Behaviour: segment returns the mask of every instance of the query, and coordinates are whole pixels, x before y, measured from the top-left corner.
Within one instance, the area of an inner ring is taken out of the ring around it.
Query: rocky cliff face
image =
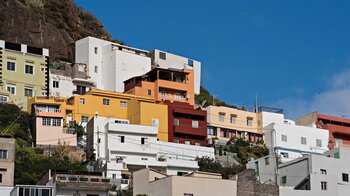
[[[74,62],[74,47],[75,41],[88,36],[92,36],[112,41],[111,35],[103,29],[103,24],[99,21],[90,13],[78,7],[70,0],[0,0],[0,39],[8,41],[21,43],[38,47],[48,48],[50,51],[50,56],[51,60],[62,60],[70,62]]]

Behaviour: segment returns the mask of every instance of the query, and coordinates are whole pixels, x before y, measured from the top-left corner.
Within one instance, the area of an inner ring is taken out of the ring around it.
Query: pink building
[[[63,116],[61,109],[59,104],[45,103],[34,103],[31,110],[34,117],[33,135],[33,139],[36,146],[41,145],[56,145],[65,143],[69,146],[77,146],[77,139],[76,134],[71,133],[67,127],[64,127]]]

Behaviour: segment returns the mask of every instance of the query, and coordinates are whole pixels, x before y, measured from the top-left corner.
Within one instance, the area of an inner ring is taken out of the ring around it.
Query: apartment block
[[[88,66],[90,81],[92,81],[97,89],[119,92],[124,92],[124,81],[132,77],[142,75],[151,70],[151,59],[148,55],[148,51],[143,50],[107,41],[92,37],[86,37],[76,42],[76,49],[75,51],[76,55],[75,62],[85,64]]]
[[[338,147],[345,146],[349,146],[350,144],[350,119],[339,117],[332,116],[318,113],[319,112],[314,112],[305,116],[298,118],[296,122],[297,124],[305,126],[309,126],[314,127],[326,129],[329,131],[329,148],[332,149]]]
[[[27,101],[28,97],[39,96],[45,96],[49,95],[49,49],[38,48],[22,44],[8,42],[6,41],[0,40],[0,101],[12,103],[17,105],[25,110],[27,109]]]
[[[184,176],[175,176],[166,174],[150,168],[146,168],[134,172],[133,175],[134,184],[133,189],[133,195],[160,195],[175,196],[182,195],[186,196],[201,195],[212,195],[229,196],[233,196],[237,195],[237,182],[232,180],[222,179],[221,174],[205,172],[195,171],[191,173]]]
[[[60,97],[59,96],[68,98],[74,95],[83,95],[95,86],[96,84],[90,79],[88,66],[85,64],[76,64],[78,63],[73,64],[65,62],[61,62],[57,68],[50,68],[50,96]]]
[[[175,102],[175,101],[180,102],[188,103],[194,107],[194,74],[193,70],[187,69],[171,69],[155,68],[143,75],[135,77],[129,79],[124,82],[125,86],[125,93],[146,96],[150,96],[154,97],[157,101],[162,102],[166,101]]]
[[[30,101],[31,110],[30,110],[33,117],[33,122],[32,133],[34,145],[38,146],[43,145],[45,146],[50,145],[56,146],[60,144],[66,144],[69,146],[77,146],[77,137],[74,131],[70,130],[64,122],[65,111],[63,110],[63,106],[66,99],[62,98],[33,97]]]
[[[171,69],[183,70],[184,69],[193,70],[194,91],[195,95],[200,93],[201,79],[201,62],[191,59],[170,53],[156,49],[155,50],[151,50],[148,54],[149,57],[151,57],[152,64],[152,68],[156,68]]]
[[[104,91],[95,89],[92,89],[84,95],[78,95],[68,98],[59,97],[47,99],[42,97],[35,99],[33,98],[28,107],[31,109],[33,105],[43,102],[47,104],[59,104],[60,112],[63,116],[63,125],[67,126],[70,121],[75,121],[85,127],[87,123],[92,117],[97,116],[125,119],[129,120],[131,123],[143,125],[154,125],[158,127],[159,135],[159,139],[162,141],[168,141],[168,112],[167,105],[163,104],[156,104],[155,98],[144,96],[140,96],[122,93],[108,91]]]
[[[173,103],[167,102],[164,103],[168,105],[168,142],[180,143],[190,145],[202,146],[206,146],[207,140],[207,130],[206,115],[206,111],[199,109],[195,109],[190,105],[186,103],[176,102]]]
[[[236,139],[242,138],[247,140],[251,142],[256,142],[262,140],[262,130],[258,128],[260,122],[257,113],[227,107],[221,106],[209,106],[205,109],[207,112],[207,122],[208,130],[207,128],[208,140],[208,144],[214,144],[212,143],[220,144],[224,144],[231,139]]]
[[[0,187],[4,188],[7,187],[12,187],[14,184],[14,177],[15,157],[15,139],[7,137],[0,137]]]
[[[158,141],[157,136],[158,132],[156,126],[150,126],[130,124],[128,120],[95,116],[87,125],[87,157],[95,157],[103,163],[98,168],[106,168],[107,177],[111,177],[116,184],[120,184],[121,188],[126,187],[131,176],[131,172],[147,167],[159,170],[169,175],[181,175],[189,173],[198,169],[197,161],[195,161],[196,157],[205,157],[214,158],[214,149],[205,147],[173,143]]]

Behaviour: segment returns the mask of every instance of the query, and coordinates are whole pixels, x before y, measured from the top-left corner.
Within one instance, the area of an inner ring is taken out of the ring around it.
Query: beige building
[[[221,175],[216,173],[201,172],[197,171],[184,176],[170,176],[152,169],[147,168],[140,170],[133,173],[133,195],[139,195],[145,194],[148,196],[161,196],[165,195],[170,196],[200,196],[210,196],[214,195],[227,196],[231,196],[236,195],[237,189],[237,182],[232,180],[228,180],[222,179]]]
[[[238,109],[221,106],[208,106],[206,109],[207,113],[208,131],[208,144],[213,144],[214,139],[218,143],[224,144],[232,138],[242,138],[247,140],[251,142],[255,142],[262,139],[261,123],[261,117],[256,113]]]
[[[14,177],[15,147],[15,139],[11,138],[4,137],[0,137],[0,187],[11,186],[15,185],[14,184]]]

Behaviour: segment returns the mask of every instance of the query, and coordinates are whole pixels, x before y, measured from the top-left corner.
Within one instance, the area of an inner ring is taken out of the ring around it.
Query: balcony
[[[37,116],[54,117],[63,118],[63,116],[60,109],[56,108],[44,107],[37,107],[35,111],[35,112]]]
[[[206,126],[201,126],[201,125],[197,128],[192,127],[192,125],[186,124],[181,124],[177,125],[174,125],[174,133],[179,133],[191,135],[204,136],[204,137],[207,136],[207,130]]]
[[[173,89],[186,92],[189,90],[189,85],[185,83],[178,82],[167,80],[158,79],[156,82],[156,85],[160,88]]]
[[[107,178],[99,176],[89,176],[81,175],[57,174],[55,177],[56,186],[67,189],[80,190],[88,189],[89,190],[107,190],[111,188],[111,182],[110,178]]]
[[[327,129],[332,133],[334,134],[345,135],[350,136],[350,127],[343,126],[339,125],[330,124],[326,124],[325,127]]]

